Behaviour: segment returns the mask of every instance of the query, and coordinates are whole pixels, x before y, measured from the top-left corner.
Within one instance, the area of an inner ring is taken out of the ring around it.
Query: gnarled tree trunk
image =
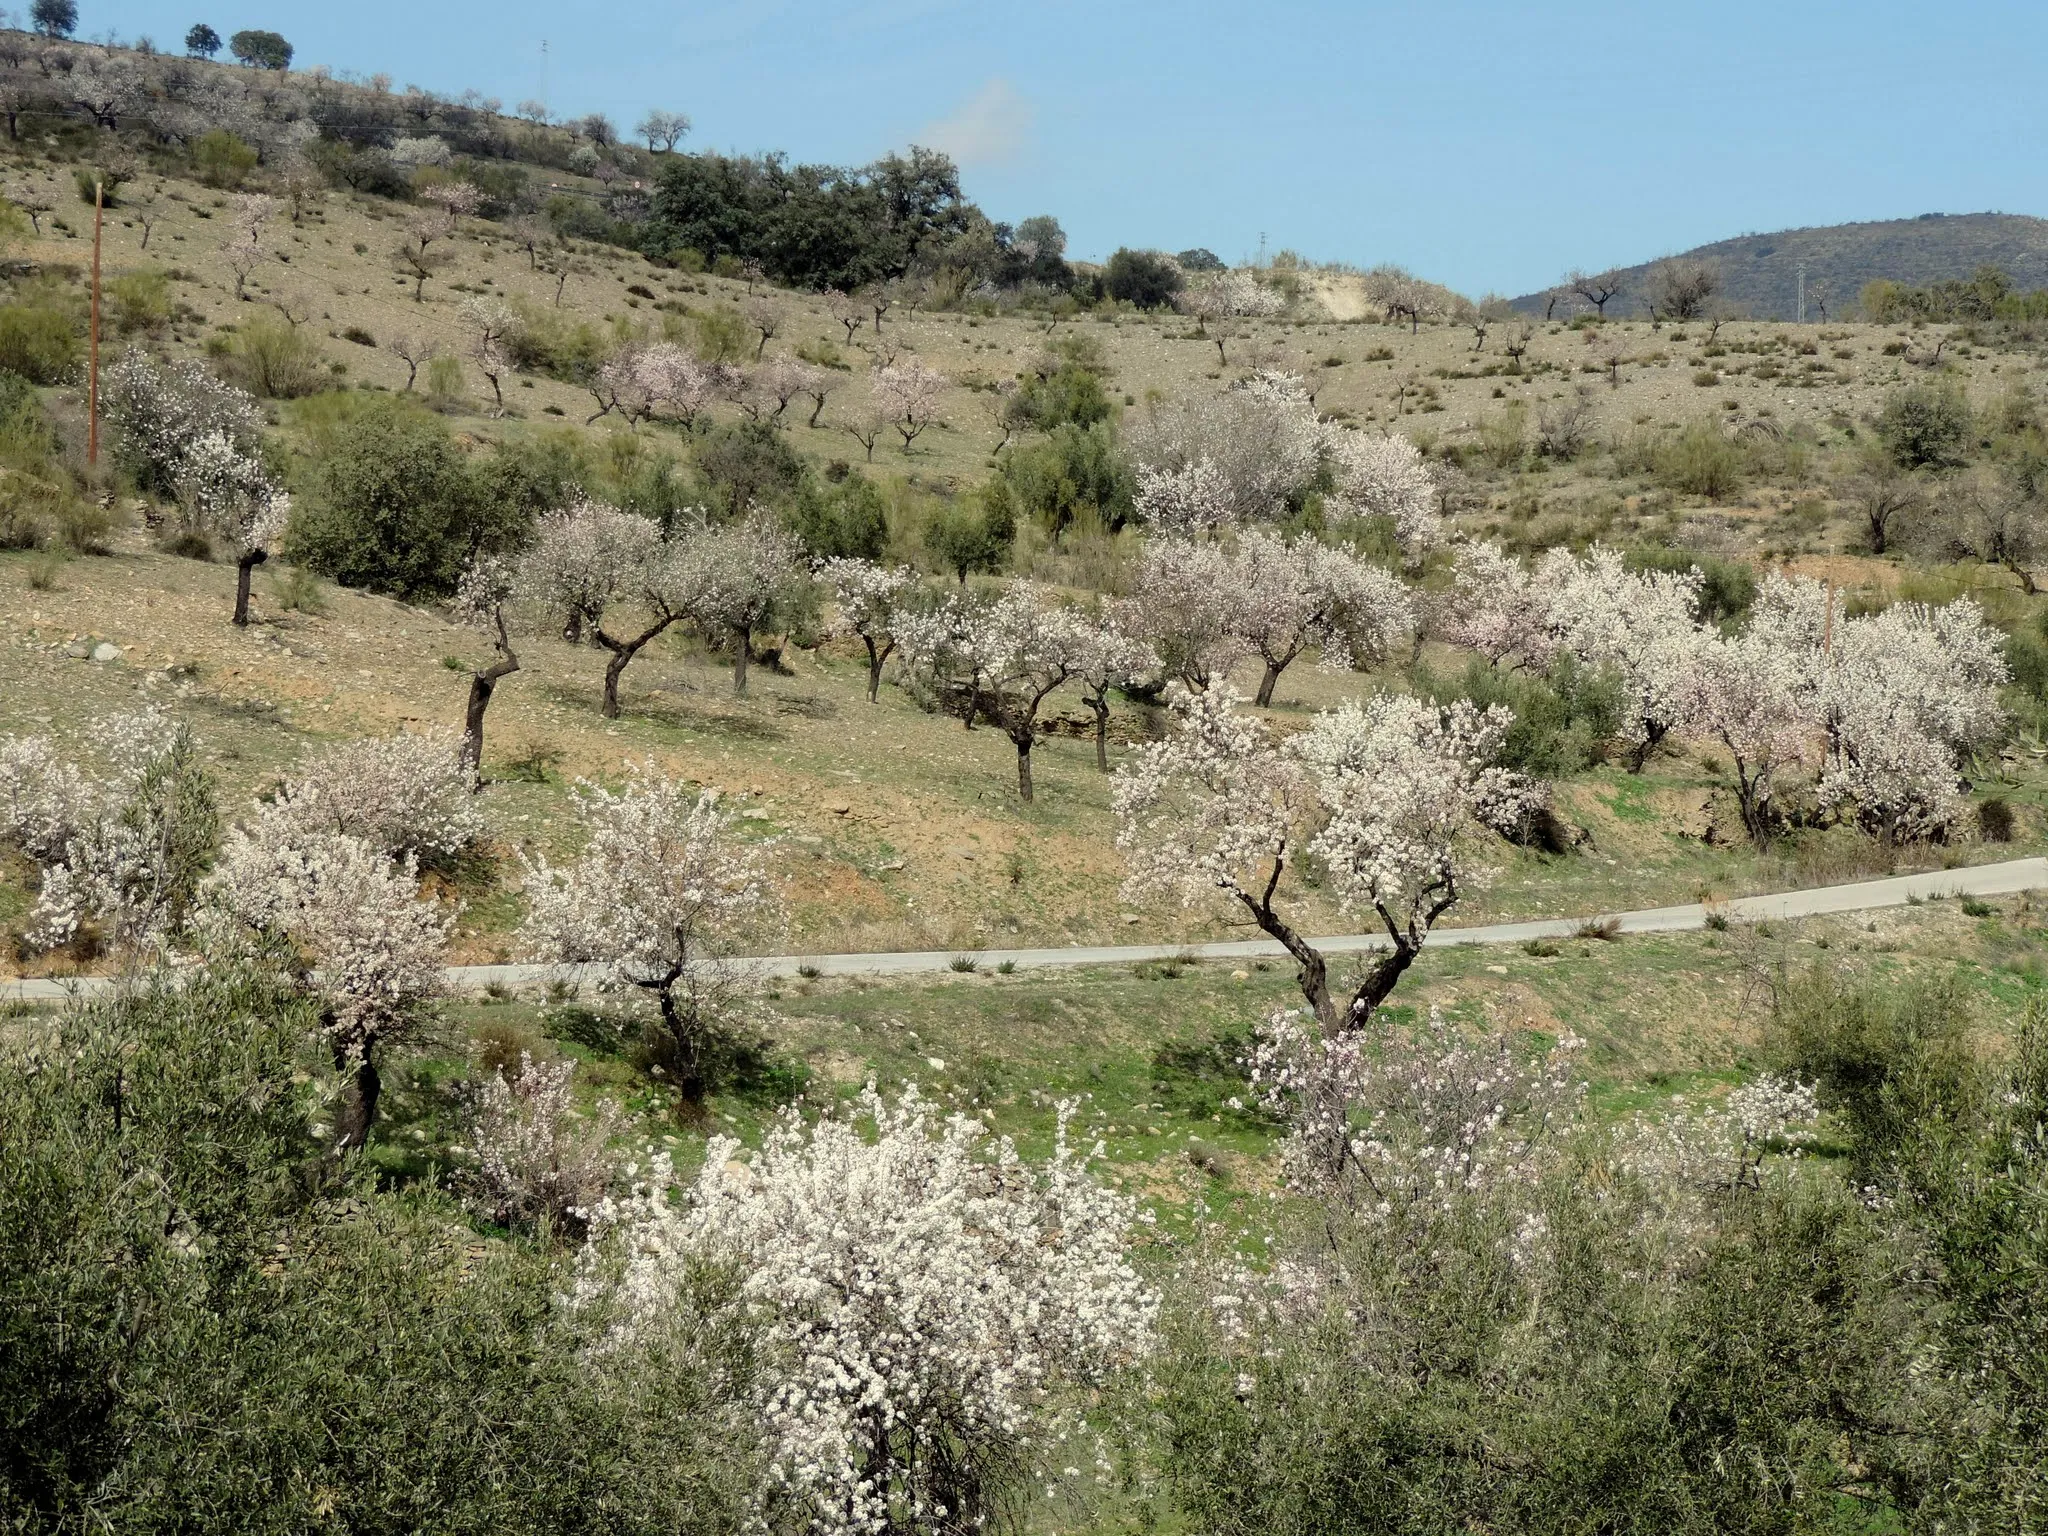
[[[252,550],[244,553],[238,560],[237,589],[232,622],[239,627],[246,627],[249,621],[249,603],[252,572],[254,567],[265,562],[269,552],[262,550]]]

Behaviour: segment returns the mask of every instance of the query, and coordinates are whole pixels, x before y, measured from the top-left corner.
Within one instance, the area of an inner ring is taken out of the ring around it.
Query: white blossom
[[[1226,580],[1231,593],[1236,633],[1267,665],[1255,702],[1269,706],[1279,675],[1304,649],[1319,647],[1321,666],[1332,669],[1383,661],[1397,638],[1413,629],[1416,615],[1404,585],[1390,573],[1305,533],[1288,539],[1250,529],[1239,535],[1229,554]]]
[[[38,892],[28,936],[39,949],[67,944],[89,920],[113,948],[130,951],[158,949],[180,934],[218,827],[212,794],[190,731],[152,708],[107,719],[96,728],[99,763],[88,768],[62,760],[47,737],[0,737],[0,837],[40,864]]]
[[[284,839],[339,833],[361,838],[390,857],[446,858],[461,854],[483,836],[486,827],[473,797],[471,776],[460,760],[459,740],[449,731],[427,731],[341,741],[312,755],[259,814],[277,823],[277,836]]]
[[[1408,1213],[1417,1204],[1443,1208],[1460,1195],[1495,1193],[1501,1186],[1534,1187],[1551,1147],[1576,1116],[1584,1085],[1575,1075],[1583,1041],[1570,1035],[1532,1059],[1506,1031],[1476,1041],[1466,1036],[1433,1005],[1424,1024],[1372,1037],[1357,1031],[1330,1034],[1300,1012],[1277,1013],[1260,1030],[1247,1066],[1252,1086],[1265,1106],[1284,1118],[1290,1131],[1282,1156],[1292,1183],[1318,1196],[1337,1197],[1369,1223]]]
[[[579,1231],[613,1179],[613,1167],[607,1143],[623,1126],[622,1112],[614,1101],[601,1098],[587,1123],[578,1120],[571,1086],[576,1064],[572,1059],[536,1062],[523,1050],[518,1071],[509,1078],[501,1068],[476,1083],[468,1140],[479,1207],[490,1220],[509,1225],[547,1220]]]
[[[896,648],[895,619],[904,594],[916,584],[916,574],[907,567],[890,567],[854,557],[838,557],[823,562],[817,574],[834,595],[836,607],[835,632],[860,637],[867,651],[869,668],[868,695],[870,702],[875,702],[884,665]]]
[[[1178,466],[1138,466],[1134,504],[1137,515],[1160,535],[1175,538],[1195,538],[1233,526],[1242,513],[1234,489],[1227,477],[1212,459],[1205,455]]]
[[[1146,541],[1139,560],[1129,603],[1135,629],[1153,642],[1168,673],[1192,689],[1206,689],[1213,679],[1226,675],[1248,648],[1236,621],[1238,595],[1231,555],[1218,543],[1163,536]]]
[[[1020,797],[1028,803],[1034,796],[1031,763],[1039,710],[1052,691],[1076,676],[1091,653],[1091,627],[1085,616],[1056,600],[1048,589],[1020,580],[994,598],[972,591],[954,593],[933,609],[899,617],[896,632],[908,664],[930,675],[937,686],[958,700],[970,725],[977,716],[986,716],[1005,732],[1016,749]]]
[[[1398,433],[1380,436],[1332,425],[1325,433],[1323,445],[1336,479],[1332,510],[1340,516],[1389,518],[1406,558],[1415,563],[1448,540],[1449,532],[1439,512],[1436,480],[1413,442]]]
[[[544,963],[594,966],[599,987],[641,993],[657,1008],[680,1086],[692,1096],[702,1093],[702,1052],[709,1031],[719,1027],[752,973],[735,955],[741,938],[775,908],[762,848],[737,836],[735,818],[720,809],[715,791],[697,792],[636,765],[620,791],[581,781],[574,792],[575,806],[590,835],[574,863],[555,869],[543,857],[525,860],[528,912],[521,935],[529,955]]]
[[[1994,739],[2005,722],[1997,691],[2008,678],[2001,635],[1984,621],[1977,605],[1966,597],[1941,608],[1902,603],[1873,615],[1844,619],[1833,638],[1820,685],[1818,705],[1826,739],[1818,797],[1823,808],[1847,808],[1868,829],[1896,842],[1936,835],[1955,823],[1965,803],[1958,757]]]
[[[1458,901],[1469,868],[1460,846],[1471,828],[1504,828],[1523,817],[1538,797],[1535,785],[1493,762],[1512,717],[1501,707],[1480,711],[1464,700],[1444,708],[1404,695],[1386,695],[1318,715],[1309,727],[1282,744],[1225,689],[1196,694],[1176,689],[1171,697],[1177,727],[1166,741],[1143,748],[1119,773],[1112,792],[1117,845],[1130,862],[1127,895],[1175,894],[1185,905],[1219,892],[1286,947],[1302,967],[1302,985],[1326,1029],[1354,1028],[1370,1015],[1414,958],[1432,925]],[[1281,913],[1275,901],[1286,868],[1306,850],[1323,862],[1340,908],[1376,918],[1392,944],[1344,1011],[1328,995],[1324,959]]]
[[[1210,526],[1273,518],[1283,511],[1290,498],[1307,490],[1319,471],[1325,433],[1304,393],[1269,380],[1255,380],[1250,386],[1155,403],[1127,427],[1129,450],[1140,471],[1184,477],[1204,462],[1203,519]]]
[[[414,1030],[443,983],[442,967],[456,912],[421,897],[413,859],[395,860],[364,839],[342,833],[304,833],[278,818],[257,817],[231,834],[208,888],[218,916],[289,949],[300,980],[322,1003],[322,1025],[337,1067],[344,1075],[347,1104],[337,1137],[343,1147],[361,1147],[375,1115],[379,1089],[378,1060],[382,1047]]]
[[[1007,1138],[991,1139],[978,1121],[956,1113],[941,1122],[913,1086],[893,1105],[869,1087],[850,1116],[807,1126],[793,1112],[774,1125],[759,1155],[742,1165],[737,1142],[717,1137],[682,1205],[668,1199],[665,1156],[649,1185],[599,1208],[598,1229],[617,1236],[624,1267],[613,1279],[602,1246],[590,1249],[578,1292],[588,1301],[614,1296],[627,1304],[622,1344],[673,1307],[697,1268],[727,1266],[735,1277],[734,1322],[758,1330],[767,1352],[757,1401],[768,1435],[770,1471],[762,1512],[820,1534],[874,1536],[907,1528],[976,1529],[992,1516],[1009,1484],[1041,1466],[1084,1429],[1071,1402],[1075,1391],[1106,1386],[1142,1362],[1152,1345],[1158,1301],[1123,1253],[1135,1205],[1099,1185],[1066,1137],[1073,1106],[1062,1104],[1053,1156],[1044,1165],[1025,1164]]]
[[[1620,1164],[1679,1196],[1760,1185],[1763,1159],[1776,1146],[1796,1152],[1809,1141],[1819,1113],[1814,1088],[1767,1074],[1731,1089],[1722,1099],[1690,1104],[1677,1098],[1667,1113],[1655,1118],[1638,1114],[1623,1131],[1620,1144]]]

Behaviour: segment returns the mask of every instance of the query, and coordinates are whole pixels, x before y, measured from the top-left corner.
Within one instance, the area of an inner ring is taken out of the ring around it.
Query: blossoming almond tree
[[[809,578],[803,545],[768,514],[758,509],[742,521],[724,526],[700,528],[678,540],[675,561],[675,600],[687,605],[691,618],[710,636],[727,638],[733,649],[733,692],[744,697],[754,635],[772,626]]]
[[[1538,798],[1531,782],[1494,764],[1512,716],[1498,705],[1482,712],[1463,700],[1443,708],[1409,696],[1387,695],[1322,714],[1284,745],[1227,690],[1174,694],[1176,729],[1167,740],[1144,748],[1118,772],[1113,791],[1117,846],[1130,858],[1129,894],[1177,894],[1185,905],[1219,892],[1285,948],[1297,963],[1299,985],[1325,1031],[1335,1033],[1362,1028],[1413,962],[1431,928],[1459,899],[1467,870],[1458,845],[1472,829],[1508,827],[1525,815]],[[1377,918],[1391,948],[1370,965],[1350,999],[1340,1002],[1331,995],[1326,958],[1283,914],[1276,902],[1286,870],[1306,852],[1322,862],[1341,910]]]
[[[871,383],[873,396],[881,410],[902,438],[905,454],[909,452],[914,441],[937,417],[940,395],[947,377],[915,357],[907,357],[874,370]]]
[[[539,519],[532,543],[521,558],[514,577],[514,590],[551,611],[567,614],[572,628],[587,626],[596,642],[612,654],[606,668],[601,713],[606,719],[619,716],[618,679],[640,650],[688,613],[680,585],[676,549],[652,520],[586,499]],[[622,605],[636,606],[647,621],[640,630],[615,633],[608,626]]]
[[[1419,565],[1429,552],[1447,542],[1449,531],[1440,513],[1437,482],[1415,445],[1405,436],[1394,434],[1379,436],[1333,425],[1325,431],[1323,446],[1335,479],[1333,510],[1340,516],[1388,518],[1409,565]]]
[[[29,939],[41,949],[71,943],[89,923],[108,947],[129,954],[158,951],[184,936],[202,878],[213,856],[220,826],[213,784],[190,730],[151,708],[107,720],[97,729],[98,761],[89,770],[61,759],[47,737],[0,738],[0,842],[10,843],[40,865],[40,884]]]
[[[725,1021],[750,973],[733,955],[740,939],[775,909],[762,850],[737,836],[734,818],[718,808],[718,797],[636,767],[618,792],[585,782],[575,790],[575,805],[590,838],[575,862],[558,870],[540,859],[527,867],[528,915],[521,934],[530,953],[544,963],[595,966],[600,987],[637,991],[657,1010],[659,1055],[687,1102],[700,1102],[706,1089],[705,1052],[712,1035]]]
[[[187,448],[178,467],[179,499],[191,528],[225,539],[236,552],[237,582],[232,621],[237,627],[247,626],[252,570],[280,546],[290,517],[290,496],[276,487],[259,459],[242,451],[225,432],[215,431],[200,437]]]
[[[357,836],[390,858],[447,859],[461,854],[482,836],[486,827],[472,794],[472,777],[452,732],[428,731],[340,741],[314,754],[258,813],[275,841],[286,842],[334,834]]]
[[[231,835],[208,889],[219,914],[289,949],[299,984],[320,999],[322,1027],[344,1085],[334,1122],[334,1146],[340,1153],[363,1148],[376,1118],[382,1087],[380,1061],[385,1049],[417,1028],[441,986],[445,948],[456,914],[420,897],[416,866],[410,856],[397,862],[367,840],[344,833],[307,833],[283,817],[260,815]]]
[[[1573,1070],[1584,1041],[1568,1034],[1533,1061],[1510,1030],[1473,1040],[1432,1005],[1424,1024],[1369,1037],[1356,1031],[1331,1036],[1291,1011],[1276,1013],[1260,1028],[1247,1068],[1256,1097],[1290,1127],[1282,1158],[1291,1183],[1375,1224],[1391,1222],[1419,1204],[1443,1207],[1462,1194],[1480,1194],[1507,1184],[1532,1189],[1548,1151],[1573,1122],[1585,1087]]]
[[[482,631],[490,638],[496,660],[472,669],[466,705],[460,759],[474,783],[480,782],[486,712],[499,682],[520,669],[520,661],[512,645],[506,611],[514,591],[514,568],[504,558],[492,555],[479,555],[466,567],[458,583],[453,607],[459,623]]]
[[[1080,1476],[1074,1444],[1091,1438],[1077,1405],[1137,1369],[1152,1350],[1159,1299],[1125,1257],[1126,1234],[1140,1220],[1133,1201],[1100,1186],[1066,1136],[1072,1105],[1061,1106],[1052,1158],[1034,1167],[964,1114],[941,1119],[912,1086],[892,1105],[869,1086],[850,1114],[807,1125],[794,1113],[781,1118],[749,1164],[733,1139],[715,1138],[684,1203],[670,1199],[665,1154],[650,1183],[599,1208],[597,1229],[616,1240],[586,1250],[578,1297],[623,1303],[622,1346],[680,1304],[692,1274],[714,1266],[737,1277],[729,1311],[735,1325],[758,1333],[766,1350],[757,1401],[769,1438],[770,1476],[760,1495],[764,1527],[845,1536],[988,1529],[1033,1483]],[[1092,1471],[1108,1468],[1098,1448]]]
[[[1494,542],[1482,541],[1459,550],[1451,599],[1439,611],[1442,638],[1473,649],[1495,665],[1514,669],[1545,666],[1556,645],[1550,628],[1551,604],[1529,567]]]
[[[1826,652],[1817,703],[1825,740],[1818,796],[1823,809],[1849,809],[1867,830],[1892,843],[1935,835],[1954,823],[1963,806],[1959,756],[1995,739],[2005,720],[1998,689],[2008,678],[2003,639],[1969,598],[1940,608],[1908,603],[1841,622]]]
[[[1175,467],[1141,465],[1137,468],[1134,507],[1138,518],[1160,535],[1176,538],[1197,538],[1226,529],[1237,521],[1240,514],[1231,484],[1212,459],[1205,455]]]
[[[1219,367],[1227,366],[1226,344],[1242,320],[1277,316],[1287,307],[1283,294],[1260,283],[1251,272],[1240,270],[1227,270],[1206,275],[1188,284],[1175,301],[1181,312],[1197,319],[1197,331],[1215,342],[1219,355]]]
[[[1683,729],[1716,740],[1730,752],[1741,819],[1750,838],[1760,846],[1769,842],[1782,818],[1778,783],[1783,772],[1814,760],[1820,736],[1816,705],[1824,642],[1830,625],[1830,600],[1820,582],[1772,573],[1766,577],[1745,628],[1735,636],[1710,638],[1702,645],[1682,696]]]
[[[1341,668],[1361,659],[1371,664],[1384,659],[1396,637],[1414,628],[1414,611],[1405,588],[1392,574],[1305,534],[1288,539],[1250,529],[1240,535],[1229,561],[1237,633],[1266,664],[1254,703],[1269,707],[1282,672],[1309,646],[1318,646],[1324,666]]]
[[[1175,537],[1148,539],[1140,556],[1128,607],[1130,627],[1154,643],[1166,672],[1189,689],[1202,690],[1227,672],[1244,655],[1245,645],[1236,622],[1238,596],[1232,561],[1220,544]]]
[[[1620,736],[1629,753],[1630,772],[1640,773],[1650,757],[1680,720],[1692,673],[1710,634],[1696,617],[1704,576],[1696,567],[1683,573],[1628,570],[1619,551],[1595,544],[1581,560],[1562,548],[1550,551],[1538,568],[1533,585],[1548,598],[1549,630],[1556,642],[1587,667],[1610,669],[1622,686],[1630,710]]]
[[[857,557],[835,557],[824,562],[818,574],[834,593],[837,609],[837,626],[840,632],[860,637],[868,656],[867,698],[871,704],[876,702],[884,665],[898,644],[893,630],[901,597],[915,584],[915,573],[906,567],[887,567]]]
[[[578,1122],[571,1085],[575,1069],[574,1060],[536,1062],[523,1050],[517,1072],[509,1076],[500,1068],[476,1083],[469,1135],[476,1203],[488,1219],[509,1226],[529,1226],[542,1222],[579,1237],[614,1176],[607,1142],[621,1130],[623,1116],[615,1100],[600,1099],[590,1120]]]
[[[1129,687],[1158,672],[1159,658],[1153,646],[1134,632],[1133,622],[1136,617],[1128,604],[1110,604],[1089,615],[1081,635],[1073,674],[1082,687],[1083,699],[1095,717],[1095,742],[1098,771],[1109,772],[1107,740],[1110,711],[1109,694],[1113,689]]]
[[[1088,657],[1090,639],[1088,622],[1034,583],[1019,580],[993,600],[976,593],[956,593],[928,613],[902,617],[897,634],[910,664],[927,670],[941,686],[963,697],[970,724],[976,713],[992,721],[1008,736],[1016,750],[1019,797],[1028,804],[1033,801],[1032,751],[1038,735],[1037,717],[1045,698],[1075,676]]]
[[[1199,394],[1155,403],[1128,425],[1126,436],[1133,462],[1141,470],[1182,477],[1206,461],[1199,492],[1204,522],[1211,527],[1275,517],[1316,479],[1321,466],[1325,431],[1298,380],[1257,379],[1218,394]],[[1190,481],[1185,492],[1192,500],[1197,488]]]

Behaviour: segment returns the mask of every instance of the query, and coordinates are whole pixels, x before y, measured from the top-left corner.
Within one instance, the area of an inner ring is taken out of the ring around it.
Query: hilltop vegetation
[[[2048,289],[2048,221],[2032,216],[1988,212],[1968,214],[1926,214],[1913,218],[1858,222],[1748,234],[1696,247],[1661,260],[1709,265],[1719,276],[1722,295],[1735,314],[1762,320],[1788,321],[1798,314],[1799,270],[1805,268],[1807,319],[1825,321],[1855,316],[1860,295],[1874,281],[1916,286],[1966,280],[1983,268],[1996,268],[2019,290]],[[1614,269],[1628,295],[1627,312],[1637,313],[1655,288],[1657,261]],[[1522,295],[1513,302],[1520,311],[1542,313],[1548,305],[1548,293]]]

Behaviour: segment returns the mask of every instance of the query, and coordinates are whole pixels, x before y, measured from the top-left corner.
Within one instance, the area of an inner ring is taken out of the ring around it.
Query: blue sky
[[[542,39],[548,40],[547,100],[561,114],[603,110],[627,127],[651,104],[689,112],[697,127],[685,148],[788,151],[796,159],[857,163],[915,140],[949,149],[961,160],[969,193],[998,219],[1053,212],[1070,232],[1072,255],[1098,259],[1119,245],[1209,247],[1230,261],[1288,246],[1316,259],[1399,263],[1470,293],[1540,288],[1571,266],[1629,263],[1745,231],[1942,211],[2048,212],[2046,7],[2003,3],[1625,3],[1567,0],[1543,6],[1462,0],[1425,4],[1112,0],[995,4],[971,0],[716,0],[703,4],[543,4],[536,0],[352,0],[346,5],[80,0],[82,35],[148,36],[174,47],[192,21],[279,29],[297,46],[297,61],[518,101],[542,91]]]

